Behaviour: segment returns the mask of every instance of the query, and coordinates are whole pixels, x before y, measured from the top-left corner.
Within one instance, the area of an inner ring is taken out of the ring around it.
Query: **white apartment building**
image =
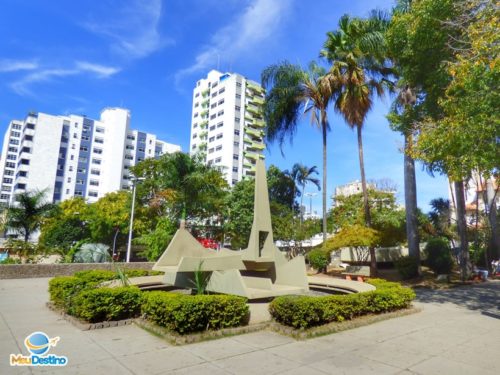
[[[190,154],[199,154],[207,164],[220,167],[231,187],[242,178],[255,175],[255,165],[258,158],[264,158],[263,151],[265,147],[263,140],[265,124],[262,115],[262,106],[264,102],[264,90],[259,84],[235,73],[223,73],[213,70],[208,73],[207,77],[198,81],[193,91],[193,101],[191,127]]]
[[[0,163],[1,182],[0,203],[13,203],[16,194],[33,190],[47,190],[47,197],[56,202],[77,196],[83,197],[90,202],[96,201],[107,193],[128,188],[131,183],[129,168],[145,158],[158,156],[162,154],[180,151],[180,146],[167,143],[158,139],[155,135],[130,129],[130,111],[122,108],[106,108],[101,112],[100,121],[77,115],[59,116],[42,113],[29,113],[25,119],[11,121],[5,134]]]

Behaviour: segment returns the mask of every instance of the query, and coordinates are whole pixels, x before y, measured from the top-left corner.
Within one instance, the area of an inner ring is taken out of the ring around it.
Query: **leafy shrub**
[[[435,274],[449,274],[453,267],[453,260],[451,255],[451,251],[448,240],[444,238],[440,237],[436,237],[428,240],[427,244],[424,251],[426,252],[427,256],[427,264]]]
[[[418,276],[418,261],[415,257],[411,256],[405,256],[398,259],[394,262],[396,268],[403,279],[404,280],[414,278]]]
[[[116,272],[107,270],[87,270],[75,272],[73,276],[81,280],[86,283],[91,282],[101,283],[101,282],[115,279],[118,277]]]
[[[239,326],[245,323],[249,311],[246,303],[246,299],[242,297],[226,295],[200,295],[190,296],[159,291],[143,293],[141,309],[142,313],[149,320],[159,325],[182,334],[201,331],[209,329],[218,329]]]
[[[412,289],[402,287],[400,284],[379,279],[373,279],[368,282],[377,287],[376,291],[344,295],[335,295],[322,297],[306,296],[284,296],[275,298],[270,304],[269,309],[272,316],[275,320],[283,324],[297,328],[303,329],[336,321],[341,321],[370,313],[379,313],[391,311],[408,307],[411,301],[415,298],[415,294]]]
[[[326,270],[326,268],[330,261],[329,256],[329,252],[326,251],[322,249],[312,249],[307,255],[307,257],[311,266],[319,272]]]
[[[70,308],[70,313],[75,316],[89,322],[96,322],[125,319],[138,316],[140,311],[141,291],[136,287],[126,287],[108,288],[98,288],[85,290],[78,294],[72,301]]]
[[[0,264],[21,264],[21,260],[16,258],[8,257],[1,261],[0,260]]]
[[[73,298],[80,292],[89,287],[93,287],[97,283],[85,283],[80,279],[76,277],[72,276],[60,276],[54,278],[49,281],[49,288],[50,300],[58,307],[62,308],[67,311],[71,303]]]

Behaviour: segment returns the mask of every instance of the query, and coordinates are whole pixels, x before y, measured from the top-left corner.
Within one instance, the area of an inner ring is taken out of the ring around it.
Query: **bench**
[[[368,266],[347,266],[345,271],[341,274],[346,276],[346,280],[351,280],[354,278],[358,281],[363,282],[366,278],[370,277],[370,267]]]

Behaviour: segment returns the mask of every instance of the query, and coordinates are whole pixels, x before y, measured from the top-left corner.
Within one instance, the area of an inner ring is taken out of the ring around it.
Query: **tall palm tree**
[[[327,233],[327,199],[326,195],[327,187],[327,134],[330,129],[327,112],[328,106],[337,93],[338,87],[334,77],[316,63],[312,62],[307,70],[285,61],[268,67],[261,74],[262,84],[267,91],[264,107],[264,115],[267,125],[266,139],[270,142],[278,141],[281,147],[288,137],[291,141],[296,132],[299,121],[303,115],[310,114],[311,123],[321,130],[323,151],[323,192],[322,196],[323,216],[323,239],[326,243]]]
[[[20,233],[24,238],[25,243],[29,241],[31,235],[39,229],[44,218],[54,209],[54,205],[45,201],[46,191],[29,191],[16,195],[16,203],[7,209],[6,227]]]
[[[357,131],[358,150],[363,196],[365,223],[367,227],[371,227],[371,218],[366,181],[363,152],[362,131],[366,117],[372,107],[374,95],[382,96],[386,88],[390,88],[390,82],[387,78],[392,72],[387,63],[384,33],[390,23],[383,13],[373,13],[369,19],[350,18],[347,14],[340,18],[338,30],[327,33],[327,39],[320,54],[332,63],[331,74],[339,78],[342,86],[340,94],[335,103],[335,109],[340,112],[349,126]],[[371,268],[372,274],[376,274],[376,262],[374,249],[370,248]]]
[[[297,184],[301,187],[301,205],[300,203],[301,211],[301,216],[300,214],[301,224],[303,221],[303,215],[302,211],[305,188],[308,183],[312,183],[314,185],[320,190],[321,190],[320,184],[320,180],[314,177],[313,175],[318,175],[317,166],[308,167],[300,163],[295,163],[292,169],[292,173],[297,176],[296,177]]]

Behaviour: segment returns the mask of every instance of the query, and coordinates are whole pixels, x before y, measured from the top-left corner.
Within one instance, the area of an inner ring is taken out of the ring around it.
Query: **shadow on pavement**
[[[450,303],[473,310],[480,310],[483,314],[500,319],[500,315],[496,312],[500,312],[500,281],[495,281],[488,281],[484,283],[475,285],[457,287],[443,290],[421,289],[416,289],[417,297],[417,302],[430,303]]]

